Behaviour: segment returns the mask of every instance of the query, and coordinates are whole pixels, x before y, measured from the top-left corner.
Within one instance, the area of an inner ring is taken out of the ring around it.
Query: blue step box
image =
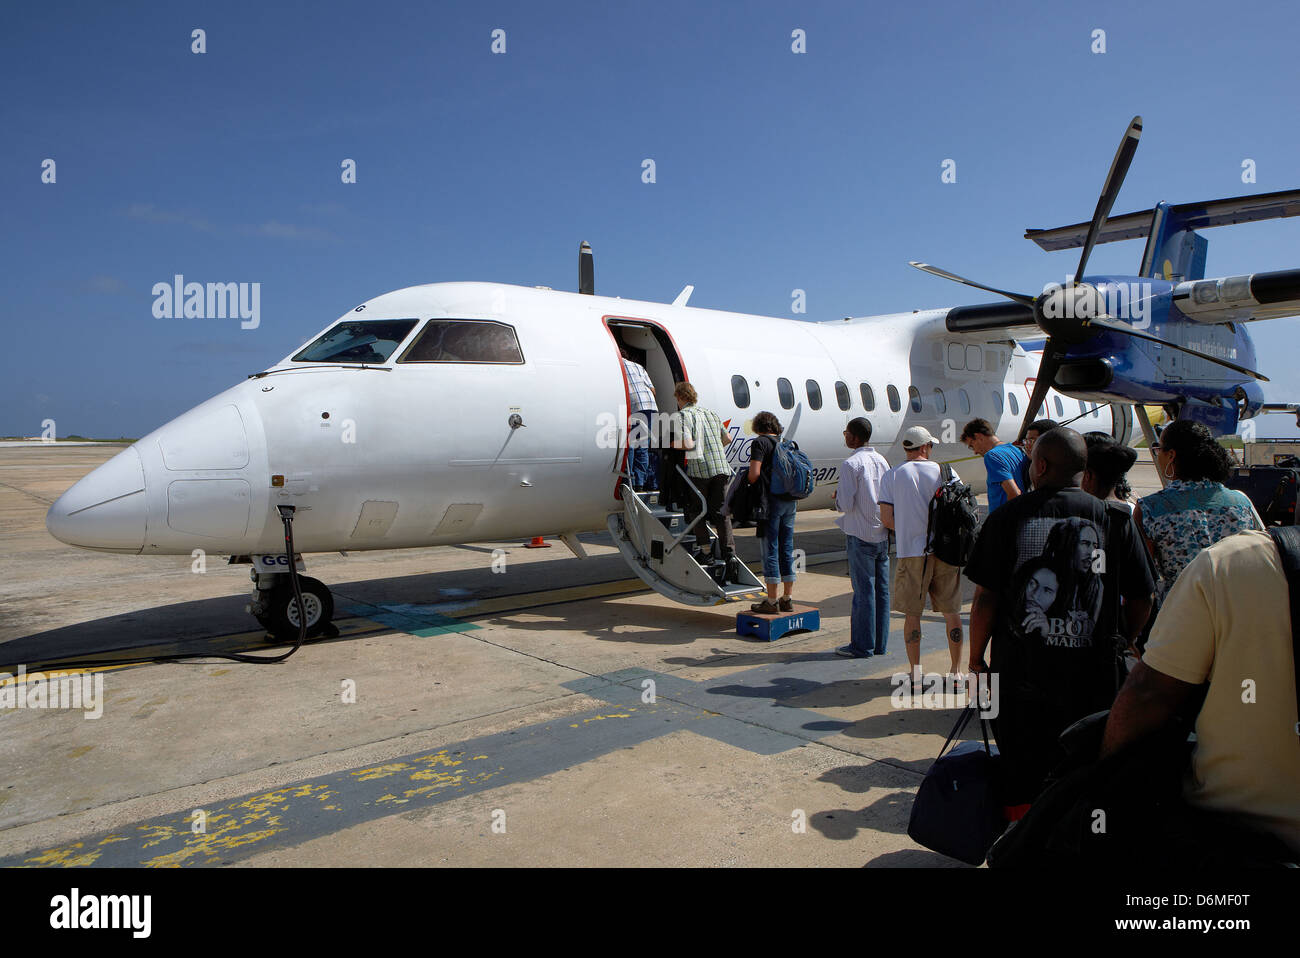
[[[793,610],[787,613],[763,614],[748,612],[738,612],[736,619],[736,634],[750,636],[767,641],[775,641],[790,633],[818,631],[820,627],[820,616],[818,608],[795,604]]]

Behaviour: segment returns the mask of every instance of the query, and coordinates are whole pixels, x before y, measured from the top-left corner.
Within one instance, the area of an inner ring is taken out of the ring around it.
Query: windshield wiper
[[[271,374],[288,372],[305,369],[332,368],[353,369],[366,369],[378,371],[392,371],[392,367],[388,366],[361,364],[333,363],[316,363],[307,365],[270,369],[255,374],[251,374],[246,378],[262,378]]]

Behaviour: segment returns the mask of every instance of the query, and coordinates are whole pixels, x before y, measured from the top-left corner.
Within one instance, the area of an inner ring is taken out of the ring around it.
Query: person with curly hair
[[[1154,445],[1157,469],[1170,481],[1164,490],[1141,498],[1134,512],[1134,519],[1162,579],[1161,597],[1166,595],[1182,571],[1204,548],[1228,536],[1251,529],[1263,530],[1264,526],[1248,497],[1243,492],[1227,489],[1224,484],[1234,464],[1227,451],[1203,424],[1190,420],[1176,420],[1165,428]]]
[[[762,484],[766,520],[759,530],[764,539],[763,573],[767,594],[762,601],[751,606],[752,611],[764,614],[793,611],[792,593],[796,577],[793,561],[793,536],[798,501],[788,495],[771,493],[771,485],[774,453],[785,429],[773,413],[763,410],[753,418],[752,429],[758,435],[751,445],[747,480],[752,484]],[[778,601],[778,587],[783,593]]]

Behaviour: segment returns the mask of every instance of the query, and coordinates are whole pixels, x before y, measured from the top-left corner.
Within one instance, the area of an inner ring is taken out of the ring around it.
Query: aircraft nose
[[[47,514],[46,527],[52,536],[69,545],[105,551],[139,553],[144,546],[147,513],[143,462],[135,448],[131,447],[121,452],[72,486],[51,507]]]

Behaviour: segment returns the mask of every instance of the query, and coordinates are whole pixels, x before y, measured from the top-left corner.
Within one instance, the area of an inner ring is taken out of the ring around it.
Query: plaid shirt
[[[631,412],[644,411],[657,411],[657,403],[652,382],[646,370],[638,364],[623,358],[623,363],[629,388]]]
[[[694,441],[695,448],[686,451],[687,474],[693,478],[708,478],[731,473],[731,468],[727,461],[725,448],[722,438],[723,427],[719,416],[711,410],[693,404],[680,410],[683,434]]]

